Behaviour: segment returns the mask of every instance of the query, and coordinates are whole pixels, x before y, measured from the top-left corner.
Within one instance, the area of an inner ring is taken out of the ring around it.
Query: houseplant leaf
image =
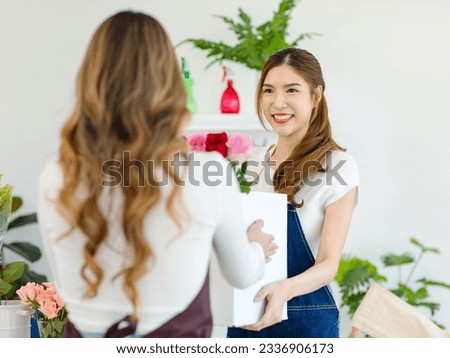
[[[23,202],[22,198],[17,196],[13,196],[12,199],[12,203],[11,212],[13,213],[20,209],[22,207],[23,203]]]
[[[408,264],[414,262],[414,257],[407,253],[405,253],[401,255],[393,254],[382,255],[381,260],[382,261],[385,267],[394,266],[396,266]]]
[[[31,262],[35,262],[41,258],[41,251],[36,245],[26,242],[15,242],[11,243],[5,243],[4,246],[10,250],[23,257],[27,260]]]
[[[2,279],[8,283],[12,283],[20,278],[28,267],[26,263],[22,262],[15,262],[8,264],[3,270],[2,275]]]
[[[0,279],[0,298],[3,299],[2,297],[9,293],[13,288],[13,286],[1,278]]]
[[[342,298],[341,307],[347,307],[349,315],[353,315],[369,288],[372,282],[386,282],[386,277],[379,274],[376,266],[370,262],[347,254],[344,254],[341,259],[338,271],[335,280],[339,286]]]
[[[22,262],[14,262],[5,266],[4,268],[0,267],[0,300],[7,300],[11,299],[14,295],[17,287],[17,283],[20,279],[25,271],[26,271],[28,267],[26,263]]]
[[[414,237],[411,237],[409,240],[413,245],[420,248],[422,252],[427,252],[440,253],[440,252],[437,248],[425,247],[419,240]]]
[[[34,282],[40,284],[41,284],[48,281],[47,277],[45,275],[39,274],[34,271],[30,269],[29,269],[24,272],[24,273],[19,282],[18,286],[22,286],[29,282]]]
[[[429,309],[431,313],[432,317],[440,308],[440,304],[439,303],[431,302],[419,302],[415,305],[418,306],[425,307]],[[443,327],[442,325],[441,327]]]
[[[10,222],[8,226],[8,230],[10,230],[14,228],[20,227],[31,224],[37,223],[37,214],[35,213],[19,216]]]
[[[445,283],[445,282],[431,280],[424,278],[422,278],[415,281],[423,284],[427,286],[432,286],[445,288],[450,289],[450,284]]]

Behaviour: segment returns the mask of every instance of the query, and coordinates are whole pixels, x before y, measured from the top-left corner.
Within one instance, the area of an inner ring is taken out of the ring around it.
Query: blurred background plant
[[[440,252],[437,248],[427,247],[414,237],[410,237],[409,242],[420,252],[415,256],[409,253],[398,254],[390,253],[381,256],[380,258],[384,268],[397,268],[398,272],[398,277],[389,290],[412,306],[423,307],[429,311],[430,319],[440,327],[445,329],[445,326],[433,319],[434,315],[440,309],[440,304],[430,299],[429,287],[438,287],[450,289],[450,284],[425,278],[413,279],[415,273],[419,263],[425,254],[439,254]],[[369,261],[349,254],[344,254],[341,260],[338,272],[336,276],[335,280],[339,287],[342,300],[341,307],[346,308],[350,317],[352,317],[370,286],[371,282],[376,282],[385,286],[388,285],[388,278],[380,273],[376,265]],[[411,266],[408,274],[404,277],[402,270],[406,266]]]
[[[7,233],[11,230],[17,230],[18,228],[37,223],[37,216],[35,212],[21,215],[16,215],[19,210],[23,205],[23,199],[12,194],[14,188],[10,184],[6,184],[0,187],[0,264],[3,270],[8,265],[5,256],[5,249],[24,259],[25,264],[23,267],[24,270],[17,281],[19,287],[29,282],[34,282],[41,283],[47,281],[47,277],[34,271],[30,268],[30,264],[39,260],[42,255],[40,248],[30,242],[22,241],[18,241],[8,242],[8,237]],[[22,267],[22,265],[13,265],[13,267]],[[0,175],[0,185],[1,183],[1,173]]]
[[[240,63],[249,68],[260,71],[268,57],[273,53],[278,50],[289,47],[296,47],[300,41],[318,35],[317,33],[301,33],[292,41],[287,41],[289,23],[291,19],[292,12],[299,0],[282,0],[279,5],[278,10],[273,13],[272,19],[258,26],[253,25],[251,17],[239,7],[238,12],[238,20],[223,16],[216,16],[224,21],[235,35],[238,41],[234,44],[226,44],[222,41],[217,42],[204,39],[193,38],[189,38],[179,43],[177,47],[182,44],[187,43],[191,43],[194,47],[206,52],[208,57],[213,60],[205,67],[208,68],[215,63],[221,63],[224,61],[228,61]]]

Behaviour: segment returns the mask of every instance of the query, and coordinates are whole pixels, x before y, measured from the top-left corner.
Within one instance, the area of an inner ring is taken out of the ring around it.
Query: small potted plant
[[[273,15],[272,19],[258,26],[253,25],[251,17],[239,7],[238,14],[239,20],[236,21],[230,18],[223,16],[216,16],[225,22],[237,37],[237,43],[233,45],[204,39],[189,38],[179,43],[177,46],[187,43],[191,43],[194,47],[206,52],[208,57],[213,60],[206,66],[208,68],[215,63],[221,63],[224,61],[228,61],[240,63],[250,69],[260,71],[268,57],[274,52],[281,49],[289,47],[296,47],[301,40],[318,35],[317,33],[301,33],[292,41],[287,40],[287,31],[293,10],[297,4],[299,0],[282,0],[279,5],[278,9]]]

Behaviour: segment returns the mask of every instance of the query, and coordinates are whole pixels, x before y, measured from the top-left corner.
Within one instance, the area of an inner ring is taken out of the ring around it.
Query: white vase
[[[30,338],[30,332],[31,322],[30,318],[33,312],[31,308],[28,305],[24,304],[19,300],[9,300],[0,302],[0,338]]]

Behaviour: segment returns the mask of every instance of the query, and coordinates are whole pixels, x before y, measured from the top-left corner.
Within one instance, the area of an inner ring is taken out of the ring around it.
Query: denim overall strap
[[[288,203],[288,273],[287,278],[297,276],[310,268],[315,264],[315,260],[305,236],[295,207]],[[327,285],[317,290],[308,294],[295,297],[288,302],[288,310],[300,310],[323,309],[338,309],[332,295],[330,288]]]
[[[339,312],[329,287],[325,286],[315,291],[308,294],[294,297],[287,303],[288,319],[264,329],[258,332],[246,330],[239,328],[229,328],[227,336],[231,338],[335,338],[339,337]],[[288,224],[287,227],[287,257],[288,261],[287,274],[288,278],[296,276],[307,270],[314,265],[315,260],[305,236],[295,208],[288,202],[287,207]]]

